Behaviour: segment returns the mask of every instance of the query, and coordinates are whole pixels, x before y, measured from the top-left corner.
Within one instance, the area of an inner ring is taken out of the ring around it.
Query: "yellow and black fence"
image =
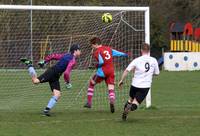
[[[200,52],[200,42],[196,41],[186,40],[170,40],[170,51],[185,52]]]
[[[184,24],[179,22],[177,23],[172,23],[170,27],[170,51],[177,52],[200,52],[200,28],[193,28],[191,23],[188,23]]]

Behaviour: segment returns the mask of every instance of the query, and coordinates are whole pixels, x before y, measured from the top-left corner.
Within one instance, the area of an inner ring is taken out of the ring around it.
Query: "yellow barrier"
[[[188,45],[188,41],[186,39],[184,43],[185,47],[185,51],[188,51],[189,50]]]
[[[194,45],[196,50],[194,51],[199,52],[198,42],[194,42]]]
[[[188,41],[189,51],[192,51],[192,42],[190,41]]]
[[[184,51],[188,49],[189,48],[185,47],[183,46],[185,45],[183,40],[171,40],[170,43],[170,51]],[[188,44],[188,42],[185,43]],[[188,45],[187,44],[187,46],[188,46]]]
[[[183,44],[184,44],[182,39],[181,41],[180,39],[180,51],[184,51],[184,48]]]
[[[192,41],[192,52],[196,52],[196,48],[195,43],[196,42]]]
[[[175,39],[173,43],[174,43],[174,51],[177,51],[177,41]]]
[[[170,51],[181,51],[181,52],[185,51],[188,52],[186,51],[193,52],[200,52],[200,42],[197,42],[189,40],[184,40],[186,41],[182,40],[170,40]],[[44,48],[43,50],[45,50]]]
[[[200,52],[200,42],[196,41],[188,40],[170,40],[170,51],[176,51],[185,52],[183,51],[189,52],[187,51],[192,52]]]
[[[173,40],[170,40],[170,51],[173,51]]]
[[[183,42],[183,40],[177,40],[175,41],[176,43],[176,50],[179,51],[184,51]]]
[[[197,45],[198,52],[200,52],[200,42],[196,42],[196,47]]]
[[[177,51],[180,51],[180,41],[178,40],[176,40],[177,46]]]

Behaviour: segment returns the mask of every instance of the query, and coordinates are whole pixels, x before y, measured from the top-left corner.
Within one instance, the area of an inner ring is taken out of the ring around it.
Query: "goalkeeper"
[[[69,88],[73,87],[72,86],[70,82],[70,74],[72,69],[76,63],[76,58],[80,56],[81,52],[80,50],[80,46],[77,44],[73,44],[70,49],[70,53],[56,54],[52,54],[46,57],[45,56],[45,60],[38,63],[41,67],[45,64],[52,60],[58,60],[58,62],[53,66],[47,69],[43,74],[38,77],[34,68],[31,61],[25,58],[21,58],[21,62],[27,65],[29,73],[32,79],[33,84],[37,84],[47,82],[49,82],[50,87],[52,92],[52,96],[49,101],[46,107],[43,112],[44,115],[49,116],[50,116],[50,111],[55,105],[61,96],[60,88],[60,84],[59,79],[63,72],[64,72],[64,79],[66,83],[66,87]]]

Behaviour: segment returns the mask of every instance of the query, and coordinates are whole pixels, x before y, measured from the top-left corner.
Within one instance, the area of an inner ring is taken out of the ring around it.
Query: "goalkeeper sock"
[[[57,103],[58,97],[56,96],[52,96],[48,103],[47,108],[52,109],[55,105]]]
[[[37,75],[35,70],[33,66],[29,66],[28,68],[29,74],[31,77],[36,76]]]
[[[115,91],[111,89],[109,91],[109,98],[110,104],[114,104],[115,102]]]

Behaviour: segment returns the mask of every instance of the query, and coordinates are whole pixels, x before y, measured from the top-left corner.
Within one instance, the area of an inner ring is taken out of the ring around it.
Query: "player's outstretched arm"
[[[128,57],[128,54],[127,54],[123,52],[118,51],[114,49],[112,49],[112,56],[115,56],[113,57],[117,56],[121,56]]]
[[[45,57],[44,62],[45,60],[45,64],[46,63],[52,60],[60,60],[65,54],[64,53],[60,54],[55,53],[51,54]]]
[[[127,75],[130,71],[134,71],[135,69],[135,61],[132,61],[124,71],[121,77],[121,79],[118,84],[119,87],[121,87],[123,83],[123,81]]]
[[[123,82],[125,78],[129,72],[128,70],[125,70],[123,73],[119,82],[118,85],[120,88],[123,84]]]
[[[70,75],[73,68],[76,63],[75,60],[71,60],[68,65],[64,73],[64,78],[67,90],[68,88],[69,90],[72,86],[72,84],[70,82]]]

